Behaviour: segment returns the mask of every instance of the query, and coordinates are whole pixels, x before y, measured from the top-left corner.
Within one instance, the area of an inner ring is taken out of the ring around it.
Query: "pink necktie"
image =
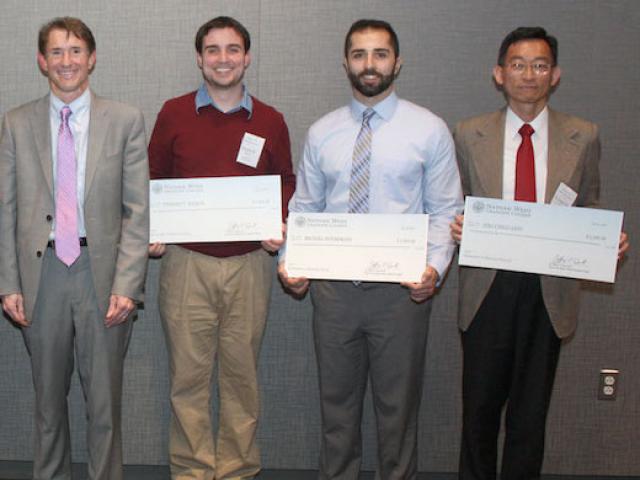
[[[519,131],[522,141],[517,151],[516,160],[515,200],[520,201],[536,202],[536,189],[535,174],[534,153],[531,136],[535,132],[532,126],[526,123],[522,125]]]
[[[55,247],[56,255],[66,266],[71,266],[80,254],[77,207],[77,197],[76,164],[74,140],[69,125],[69,118],[72,112],[66,105],[61,111],[61,122],[58,135],[56,175],[55,224]]]

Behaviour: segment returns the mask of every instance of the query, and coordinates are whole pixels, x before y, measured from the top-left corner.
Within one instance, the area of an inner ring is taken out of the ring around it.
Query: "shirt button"
[[[51,222],[53,218],[49,213],[47,216],[46,214],[46,220],[47,222]]]
[[[36,255],[38,258],[42,257],[42,253],[41,251],[37,251],[36,254]]]

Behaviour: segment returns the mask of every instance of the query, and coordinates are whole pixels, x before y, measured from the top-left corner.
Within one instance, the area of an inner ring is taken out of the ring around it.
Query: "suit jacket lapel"
[[[491,198],[502,198],[504,137],[505,115],[506,111],[503,109],[490,115],[485,124],[477,128],[476,133],[476,143],[473,148],[474,154],[474,162],[476,165],[476,172],[481,184],[481,196],[485,196]]]
[[[103,155],[104,145],[109,126],[109,117],[107,114],[107,108],[100,98],[92,93],[91,98],[88,145],[86,162],[85,185],[85,202],[91,189],[91,185],[94,179],[97,167]]]
[[[33,111],[33,115],[30,119],[34,141],[47,185],[52,196],[54,191],[53,184],[53,173],[52,150],[51,139],[50,112],[49,114],[50,102],[50,96],[46,95],[36,103]]]
[[[545,191],[545,202],[550,203],[560,183],[571,178],[576,168],[579,157],[576,151],[579,147],[575,140],[578,131],[567,122],[563,121],[562,117],[549,108],[548,141],[548,150],[547,179]]]

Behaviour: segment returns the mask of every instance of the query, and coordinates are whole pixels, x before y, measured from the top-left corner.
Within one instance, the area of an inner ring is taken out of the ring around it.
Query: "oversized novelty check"
[[[150,241],[165,243],[249,241],[276,239],[282,239],[281,186],[280,177],[276,175],[262,176],[199,178],[152,180],[150,187]]]
[[[518,271],[607,282],[614,282],[615,278],[619,238],[622,226],[623,212],[571,207],[473,197],[466,198],[462,241],[459,258],[460,265]]]
[[[327,213],[290,213],[287,225],[287,240],[285,260],[285,268],[289,276],[324,279],[393,282],[419,282],[426,266],[427,253],[428,215],[420,214],[349,214]]]

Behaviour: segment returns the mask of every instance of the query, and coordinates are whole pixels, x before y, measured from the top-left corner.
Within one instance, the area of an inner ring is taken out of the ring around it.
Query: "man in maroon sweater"
[[[151,244],[149,251],[152,256],[164,255],[160,276],[159,307],[169,353],[171,386],[170,463],[172,479],[220,480],[253,478],[260,471],[260,457],[255,438],[259,405],[257,379],[257,360],[267,314],[274,263],[268,252],[275,252],[283,241],[267,240],[260,242],[203,243],[174,245]],[[158,116],[149,147],[151,179],[279,174],[282,181],[282,204],[284,211],[296,185],[291,162],[289,133],[282,115],[271,107],[250,96],[242,82],[243,76],[250,63],[250,36],[244,26],[231,17],[217,17],[204,24],[196,34],[197,62],[205,80],[198,90],[166,102]],[[245,133],[266,139],[257,163],[251,166],[235,161]],[[210,405],[210,386],[216,355],[218,359],[218,382],[220,403],[217,442],[211,430]]]

